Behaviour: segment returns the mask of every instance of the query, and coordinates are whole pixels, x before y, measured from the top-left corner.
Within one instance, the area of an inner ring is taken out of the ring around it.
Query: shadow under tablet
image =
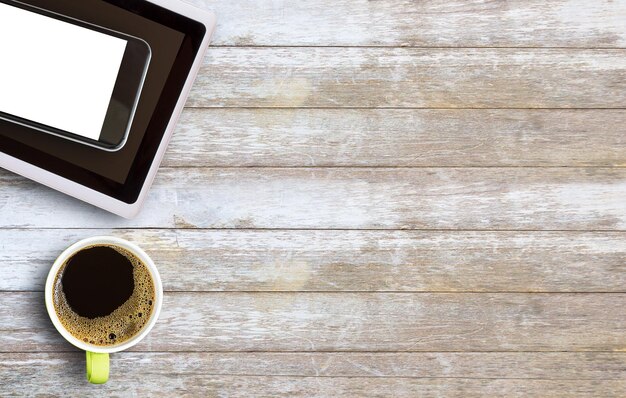
[[[152,50],[152,58],[126,145],[118,152],[108,152],[47,134],[5,121],[0,121],[0,134],[45,154],[39,157],[39,162],[53,158],[58,159],[94,173],[120,184],[125,184],[151,119],[185,37],[182,33],[101,0],[58,0],[54,2],[47,0],[21,0],[22,2],[141,38],[149,44]],[[45,60],[41,60],[41,67],[45,68]]]

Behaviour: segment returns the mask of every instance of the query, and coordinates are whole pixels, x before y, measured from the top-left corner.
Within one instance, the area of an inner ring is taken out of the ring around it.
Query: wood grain
[[[174,394],[185,396],[243,396],[247,395],[280,396],[355,396],[390,396],[427,396],[510,395],[526,396],[531,392],[544,396],[591,396],[595,393],[608,397],[617,397],[626,392],[624,381],[625,354],[591,353],[580,354],[564,353],[396,353],[392,354],[312,353],[226,353],[222,354],[192,353],[119,353],[112,356],[111,381],[103,386],[89,386],[84,380],[84,353],[0,354],[0,395],[7,397],[26,391],[35,395],[87,396],[96,389],[102,395],[170,396]],[[547,389],[558,387],[558,394],[552,395]],[[136,374],[141,374],[141,384],[136,383]]]
[[[626,376],[626,353],[588,352],[583,353],[561,352],[519,352],[515,353],[499,352],[440,352],[416,353],[400,352],[388,353],[314,352],[270,353],[266,352],[182,353],[169,352],[155,353],[126,351],[111,356],[112,379],[117,379],[127,373],[150,374],[176,374],[181,378],[196,376],[284,376],[307,377],[433,378],[524,379],[561,380],[623,380]],[[68,375],[60,378],[77,379],[82,376],[84,355],[80,351],[50,353],[0,353],[0,369],[13,372],[11,382],[19,383],[19,377],[26,373],[55,372],[54,368],[69,369]]]
[[[464,166],[626,166],[626,112],[622,110],[506,110],[342,109],[205,109],[185,109],[163,164],[175,167],[234,167],[269,166],[292,167],[315,166]]]
[[[443,396],[465,398],[490,396],[517,397],[539,396],[549,398],[560,397],[610,397],[622,398],[626,390],[626,382],[619,380],[594,381],[578,380],[555,381],[551,380],[450,379],[440,378],[429,379],[383,378],[319,378],[232,376],[180,376],[176,374],[167,374],[155,371],[142,376],[142,381],[137,383],[137,376],[133,373],[126,373],[102,386],[88,385],[84,380],[84,375],[77,370],[75,376],[71,379],[65,374],[52,380],[48,379],[38,381],[33,377],[20,380],[18,385],[39,396],[87,396],[95,391],[115,397],[137,396],[166,397],[196,397],[200,396],[219,397],[240,397],[247,398],[251,396],[274,397],[326,397],[330,398],[353,397],[428,397],[438,398]],[[14,390],[10,390],[3,396],[10,397],[23,396]],[[61,372],[57,368],[50,376]]]
[[[56,256],[75,241],[95,235],[114,235],[133,241],[146,250],[158,266],[166,291],[341,291],[472,292],[626,292],[626,233],[520,232],[325,231],[173,230],[9,230],[0,230],[0,243],[0,291],[42,291],[48,271]]]
[[[626,107],[626,50],[502,49],[320,48],[289,48],[213,48],[208,54],[187,104],[191,107],[280,107],[295,108],[326,107],[335,108],[358,107],[387,108],[622,108]]]
[[[579,294],[454,293],[230,293],[169,292],[165,294],[162,313],[153,331],[132,350],[141,351],[457,351],[622,351],[626,349],[626,294]],[[45,311],[43,292],[2,292],[0,296],[0,352],[35,352],[66,350],[72,347],[55,331]]]
[[[216,45],[256,45],[283,46],[288,45],[327,46],[418,46],[431,47],[464,46],[476,47],[481,46],[515,47],[519,46],[558,47],[622,47],[626,45],[626,29],[623,22],[626,18],[626,3],[621,0],[612,1],[554,0],[547,2],[539,0],[490,1],[466,0],[395,1],[337,0],[296,1],[274,0],[247,0],[234,2],[226,0],[185,0],[193,4],[217,12],[218,26],[213,40]]]
[[[430,168],[411,169],[397,168],[363,169],[205,169],[167,168],[160,171],[145,208],[136,220],[124,220],[6,172],[0,172],[0,227],[68,228],[153,227],[204,228],[397,229],[468,229],[485,230],[496,229],[545,230],[624,230],[626,223],[626,168],[601,168],[579,169],[555,168],[522,169],[518,168]]]

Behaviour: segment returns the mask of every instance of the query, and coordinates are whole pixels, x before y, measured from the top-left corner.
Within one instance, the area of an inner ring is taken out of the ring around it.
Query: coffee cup
[[[104,384],[109,378],[109,354],[128,349],[140,342],[150,331],[156,323],[162,306],[163,294],[161,279],[152,259],[136,245],[123,239],[106,236],[99,236],[82,240],[67,248],[55,261],[48,275],[45,287],[45,301],[48,314],[57,331],[71,344],[86,352],[87,381],[94,384]],[[128,260],[129,265],[125,264],[124,259]]]

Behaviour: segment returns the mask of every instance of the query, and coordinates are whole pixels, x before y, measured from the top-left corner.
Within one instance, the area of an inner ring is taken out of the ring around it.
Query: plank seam
[[[495,168],[510,169],[606,169],[619,169],[626,168],[626,165],[621,164],[615,165],[603,165],[575,166],[563,165],[559,166],[523,165],[496,165],[490,166],[478,165],[474,166],[460,165],[448,165],[444,166],[436,165],[408,166],[370,165],[365,166],[359,165],[327,165],[305,166],[286,166],[256,165],[234,166],[206,165],[200,166],[174,165],[169,165],[162,167],[165,169],[208,169],[231,170],[262,169],[277,169],[279,170],[290,169],[388,169],[392,170],[399,169],[453,169],[491,169]]]
[[[352,106],[316,107],[296,107],[274,106],[185,106],[185,109],[210,109],[227,110],[231,109],[264,110],[295,110],[299,109],[304,110],[552,110],[557,111],[568,110],[581,111],[602,110],[611,111],[626,110],[626,107],[590,107],[586,108],[576,107],[522,107],[356,107]]]
[[[259,294],[269,295],[272,294],[276,295],[295,294],[324,294],[328,295],[347,294],[374,295],[501,295],[587,295],[625,295],[626,291],[502,291],[500,290],[492,291],[393,291],[359,290],[255,290],[164,290],[164,293],[172,295],[177,294]],[[44,290],[39,289],[37,290],[0,290],[0,294],[44,293]]]
[[[609,234],[616,234],[620,235],[626,232],[626,230],[574,229],[563,230],[557,229],[547,229],[543,230],[531,229],[440,229],[406,228],[298,228],[260,228],[262,227],[252,228],[248,227],[244,228],[221,227],[217,228],[205,227],[142,227],[92,227],[29,227],[10,226],[6,227],[0,227],[0,231],[38,231],[42,230],[51,231],[70,231],[75,230],[94,231],[98,230],[115,231],[179,231],[217,231],[250,232],[254,231],[265,232],[278,232],[283,231],[296,232],[300,231],[305,232],[315,232],[319,231],[338,232],[409,232],[424,232],[455,233],[471,232],[474,233],[531,233],[561,233],[582,234],[586,233]]]
[[[296,44],[292,45],[286,44],[273,45],[265,44],[250,45],[250,44],[243,45],[231,44],[211,44],[211,48],[230,49],[280,49],[285,48],[292,49],[296,48],[309,49],[369,49],[417,49],[430,50],[439,49],[448,50],[457,49],[461,50],[472,49],[506,49],[511,50],[526,49],[549,50],[610,50],[625,51],[626,47],[586,46],[430,46],[403,44],[391,45],[318,45]]]
[[[497,350],[473,351],[460,351],[456,350],[444,351],[409,351],[387,350],[375,351],[353,350],[322,350],[310,351],[292,350],[276,351],[244,350],[240,351],[224,350],[215,350],[193,351],[189,350],[153,351],[129,349],[117,354],[130,353],[153,354],[260,354],[357,354],[380,355],[380,356],[392,354],[495,354],[555,354],[559,353],[566,354],[610,354],[616,356],[626,356],[626,351],[598,350],[581,350],[577,351],[559,350],[534,351],[532,350],[511,351]],[[67,349],[69,350],[35,351],[20,350],[18,351],[0,351],[0,356],[12,354],[51,354],[72,353],[80,355],[85,353],[76,349]]]

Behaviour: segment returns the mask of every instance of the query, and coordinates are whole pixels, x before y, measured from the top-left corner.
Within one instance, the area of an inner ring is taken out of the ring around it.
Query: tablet
[[[142,39],[25,4],[15,0],[0,0],[0,50],[2,61],[0,69],[0,118],[38,130],[108,151],[119,150],[126,141],[151,57],[151,47]],[[45,67],[41,67],[40,59],[46,59]]]
[[[47,0],[21,0],[23,3],[143,40],[151,47],[151,57],[126,144],[119,151],[109,152],[38,131],[30,126],[0,119],[0,166],[119,215],[130,218],[138,213],[155,176],[176,122],[198,71],[215,25],[214,15],[177,0],[139,0],[130,2],[123,0],[58,0],[54,2]]]

